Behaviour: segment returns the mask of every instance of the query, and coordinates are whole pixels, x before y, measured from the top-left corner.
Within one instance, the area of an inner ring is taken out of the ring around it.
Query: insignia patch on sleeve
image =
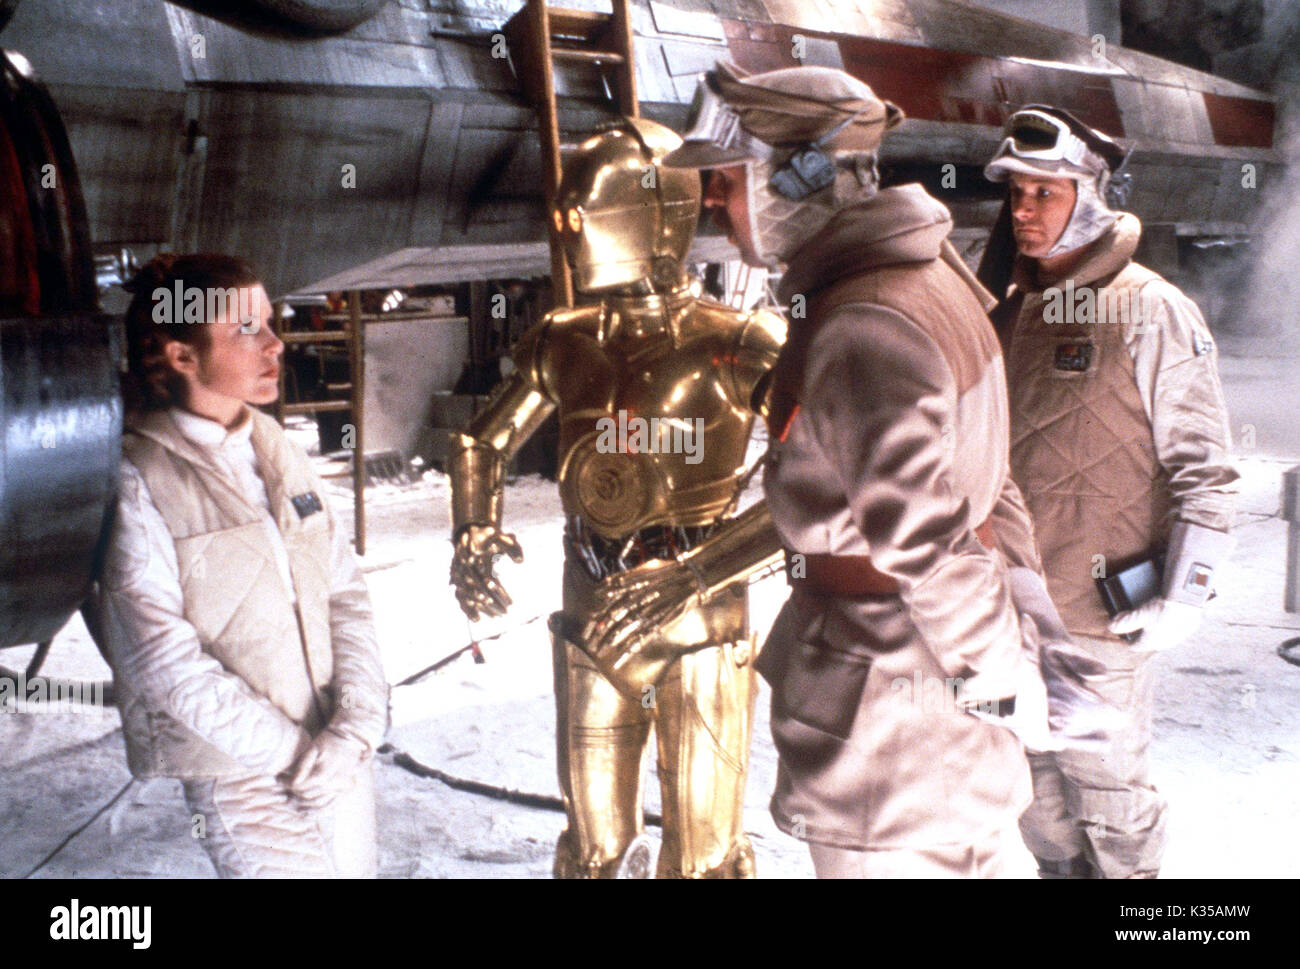
[[[313,491],[290,497],[291,502],[300,518],[304,519],[312,514],[322,511],[323,507],[320,497]]]
[[[1193,343],[1193,348],[1196,356],[1206,355],[1213,351],[1214,345],[1210,338],[1201,336],[1195,336]]]
[[[1072,372],[1082,372],[1088,370],[1093,359],[1094,347],[1093,343],[1069,343],[1056,345],[1054,364],[1056,370]]]

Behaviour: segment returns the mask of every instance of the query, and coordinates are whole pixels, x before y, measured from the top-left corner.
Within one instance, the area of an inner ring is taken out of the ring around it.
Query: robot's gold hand
[[[638,651],[650,637],[701,603],[696,575],[680,562],[652,561],[629,571],[608,577],[597,590],[599,603],[589,619],[584,635],[588,650],[595,655],[615,657],[621,653]]]
[[[513,602],[495,575],[494,562],[499,555],[506,554],[516,563],[523,562],[523,552],[515,536],[492,525],[469,525],[464,528],[455,541],[450,577],[459,605],[471,621],[477,621],[481,616],[501,616]]]

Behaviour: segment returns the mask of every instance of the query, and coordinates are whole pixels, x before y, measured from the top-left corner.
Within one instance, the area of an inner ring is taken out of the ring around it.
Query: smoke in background
[[[1255,260],[1248,283],[1246,320],[1254,333],[1276,335],[1294,346],[1300,346],[1300,221],[1300,8],[1291,0],[1272,0],[1266,13],[1261,40],[1250,54],[1243,53],[1244,65],[1229,61],[1224,68],[1239,66],[1243,71],[1254,67],[1271,75],[1266,85],[1279,99],[1279,124],[1274,144],[1283,154],[1288,167],[1279,184],[1266,185],[1259,245],[1254,247]]]
[[[1215,280],[1208,292],[1204,285],[1196,287],[1215,305],[1204,307],[1218,329],[1230,333],[1278,338],[1300,348],[1300,179],[1300,5],[1293,0],[1121,0],[1123,44],[1275,93],[1279,110],[1275,144],[1288,166],[1285,173],[1261,180],[1260,187],[1265,194],[1253,242],[1233,258],[1206,263]]]

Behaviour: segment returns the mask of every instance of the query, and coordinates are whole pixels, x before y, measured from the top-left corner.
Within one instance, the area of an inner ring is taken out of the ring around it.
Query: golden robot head
[[[681,144],[681,138],[667,127],[648,120],[626,118],[584,142],[565,163],[553,218],[561,236],[577,290],[590,293],[625,287],[646,280],[659,289],[676,285],[696,228],[701,198],[700,179],[696,171],[661,167],[662,158]]]

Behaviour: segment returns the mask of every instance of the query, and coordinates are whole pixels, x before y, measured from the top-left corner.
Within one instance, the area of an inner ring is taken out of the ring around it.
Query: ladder
[[[347,292],[347,314],[342,318],[343,328],[314,331],[287,331],[283,328],[282,305],[276,303],[273,319],[274,330],[287,349],[294,346],[335,344],[347,347],[350,380],[343,383],[326,383],[327,392],[347,394],[342,398],[292,403],[285,402],[285,378],[287,367],[282,360],[279,377],[279,393],[275,406],[275,417],[282,426],[287,415],[350,410],[352,417],[351,471],[354,494],[353,510],[356,554],[364,556],[366,539],[364,492],[366,477],[364,441],[364,328],[361,313],[360,290]]]
[[[561,176],[560,131],[555,92],[555,63],[562,62],[614,69],[614,87],[619,113],[633,117],[639,116],[629,0],[612,0],[612,14],[550,7],[543,0],[530,0],[505,24],[504,31],[517,75],[538,112],[552,268],[552,285],[556,306],[573,306],[572,280],[561,242],[560,229],[553,216]]]

